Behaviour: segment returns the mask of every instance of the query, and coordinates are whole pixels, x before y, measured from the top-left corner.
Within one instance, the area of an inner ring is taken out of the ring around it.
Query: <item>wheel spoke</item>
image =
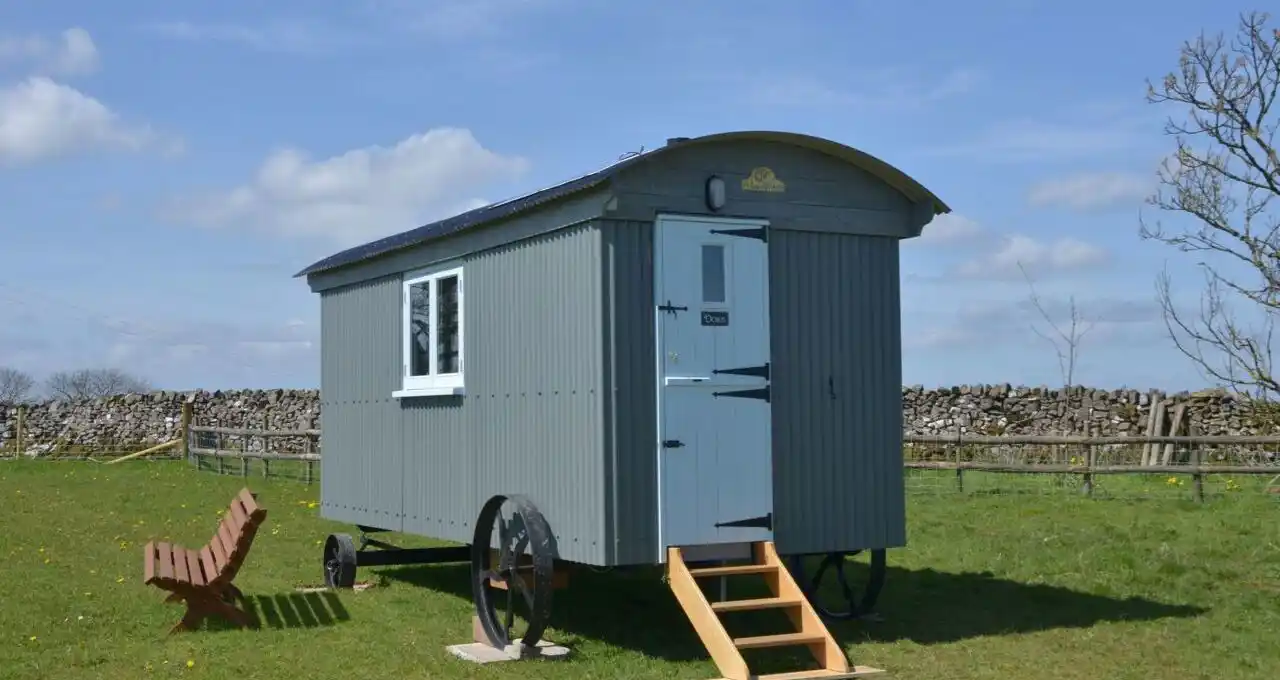
[[[515,610],[514,605],[514,598],[512,590],[512,582],[519,579],[508,579],[506,615],[504,623],[507,639],[511,641],[512,637],[511,632],[513,627]]]
[[[518,589],[528,608],[532,611],[535,605],[533,593],[531,593],[525,580],[519,572],[514,572],[509,583],[509,588]]]

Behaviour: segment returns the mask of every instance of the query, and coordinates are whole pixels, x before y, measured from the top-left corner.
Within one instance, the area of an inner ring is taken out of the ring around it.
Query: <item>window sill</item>
[[[457,396],[465,394],[465,389],[461,386],[441,386],[437,387],[424,387],[398,390],[393,392],[391,396],[396,399],[419,397],[438,396]]]

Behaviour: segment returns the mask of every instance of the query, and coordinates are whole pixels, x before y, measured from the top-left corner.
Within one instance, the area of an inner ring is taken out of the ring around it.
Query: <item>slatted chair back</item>
[[[231,502],[213,537],[201,551],[201,561],[205,566],[205,576],[210,584],[228,583],[234,579],[245,559],[259,527],[266,518],[267,511],[258,504],[253,494],[246,487]],[[210,565],[214,567],[211,574]]]

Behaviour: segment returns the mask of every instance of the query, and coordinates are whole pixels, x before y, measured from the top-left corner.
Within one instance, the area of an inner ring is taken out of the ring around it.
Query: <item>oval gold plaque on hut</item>
[[[785,183],[777,178],[773,170],[768,167],[762,166],[753,169],[749,175],[742,181],[741,186],[744,191],[779,193],[784,192],[786,187]]]

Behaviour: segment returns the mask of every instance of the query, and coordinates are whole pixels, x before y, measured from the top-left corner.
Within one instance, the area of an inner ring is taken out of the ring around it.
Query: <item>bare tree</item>
[[[1085,319],[1077,305],[1074,295],[1068,298],[1068,314],[1064,326],[1055,322],[1040,299],[1033,282],[1023,265],[1019,262],[1018,267],[1026,280],[1029,290],[1029,301],[1047,326],[1049,330],[1041,330],[1034,322],[1031,326],[1033,331],[1052,345],[1057,357],[1064,386],[1070,387],[1074,381],[1080,346],[1084,337],[1094,326],[1094,321]]]
[[[1272,343],[1276,313],[1280,308],[1280,226],[1275,203],[1280,193],[1280,159],[1276,153],[1277,95],[1280,90],[1280,30],[1267,28],[1268,14],[1253,13],[1241,16],[1237,36],[1229,44],[1221,37],[1200,37],[1181,46],[1178,70],[1167,75],[1159,87],[1148,84],[1148,102],[1178,106],[1184,115],[1166,120],[1165,133],[1176,140],[1176,155],[1158,171],[1159,188],[1147,203],[1171,215],[1177,227],[1168,231],[1163,224],[1142,222],[1141,237],[1160,241],[1184,253],[1193,253],[1205,281],[1198,312],[1180,311],[1175,304],[1170,276],[1166,270],[1157,280],[1157,292],[1168,332],[1178,349],[1210,377],[1256,399],[1269,401],[1280,395],[1280,383],[1273,371]],[[1242,316],[1232,302],[1247,308]]]
[[[30,375],[17,369],[6,367],[0,367],[0,403],[7,404],[24,403],[31,395],[36,382]]]
[[[144,380],[115,369],[110,369],[84,369],[60,372],[51,375],[46,382],[46,388],[53,397],[63,399],[96,398],[123,394],[149,392],[153,388]]]

